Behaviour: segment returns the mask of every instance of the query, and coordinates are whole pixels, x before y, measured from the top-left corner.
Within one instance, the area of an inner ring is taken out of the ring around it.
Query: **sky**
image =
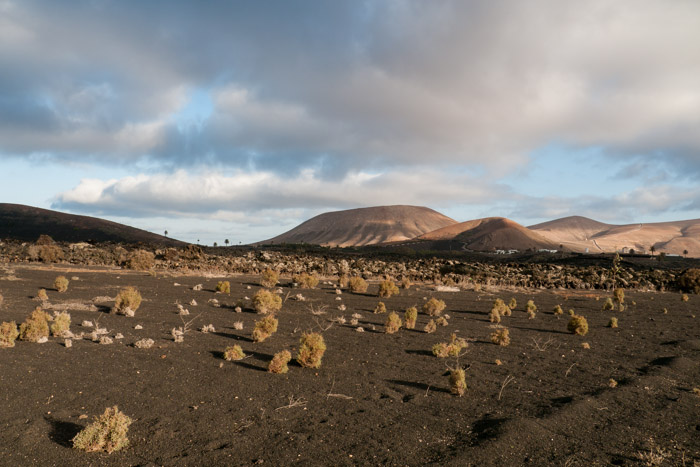
[[[68,1],[0,0],[0,202],[16,203],[105,218],[191,242],[244,244],[273,237],[322,212],[396,203],[429,206],[459,221],[501,215],[526,225],[576,214],[611,223],[650,222],[700,218],[700,3],[696,0],[532,0],[374,0],[162,1],[102,0]]]

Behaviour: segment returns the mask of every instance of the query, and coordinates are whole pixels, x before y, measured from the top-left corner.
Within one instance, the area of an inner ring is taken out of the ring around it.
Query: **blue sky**
[[[526,225],[569,215],[582,215],[613,224],[700,218],[700,4],[696,1],[455,1],[382,0],[231,2],[128,1],[92,0],[64,2],[0,0],[0,202],[17,203],[106,218],[189,241],[246,243],[272,237],[321,212],[374,205],[407,204],[430,206],[460,221],[487,216],[505,216]]]

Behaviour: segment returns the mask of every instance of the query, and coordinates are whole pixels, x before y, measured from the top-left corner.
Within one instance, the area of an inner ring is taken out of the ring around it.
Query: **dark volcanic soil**
[[[390,311],[423,304],[425,296],[445,299],[451,324],[430,335],[421,331],[429,317],[420,313],[417,329],[384,334],[384,316],[371,313],[378,301],[376,284],[371,284],[368,295],[335,294],[333,286],[321,283],[316,290],[289,289],[289,279],[281,280],[284,301],[278,332],[262,344],[249,339],[257,316],[246,299],[258,290],[257,277],[231,276],[231,295],[213,293],[218,277],[157,276],[116,269],[46,267],[15,264],[0,269],[1,321],[22,321],[40,302],[34,299],[39,288],[47,288],[52,306],[70,303],[73,333],[92,330],[80,327],[83,320],[91,320],[124,338],[109,346],[75,338],[70,349],[57,337],[44,344],[18,342],[15,348],[0,349],[0,464],[5,465],[339,465],[643,465],[655,455],[669,466],[700,463],[700,396],[692,393],[700,384],[700,297],[693,295],[684,303],[679,294],[627,292],[627,311],[601,312],[605,292],[559,292],[519,289],[436,293],[423,284],[384,301]],[[70,439],[95,416],[114,404],[134,420],[129,432],[130,447],[110,455],[81,452],[71,448]],[[325,329],[338,316],[345,316],[348,325],[335,324],[323,332],[328,347],[321,369],[314,370],[290,364],[289,374],[277,375],[265,371],[273,353],[287,348],[294,354],[303,331]],[[467,352],[458,363],[466,366],[468,390],[464,398],[450,394],[446,366],[457,362],[434,357],[430,351],[434,343],[448,341],[452,332],[471,341]],[[507,348],[491,344],[488,312],[495,298],[518,300],[516,311],[502,322],[510,331],[512,342]],[[137,287],[145,299],[133,318],[105,313],[113,303],[99,301],[129,284]],[[567,316],[557,317],[550,312],[557,303],[586,317],[591,331],[583,337],[566,333]],[[223,361],[221,351],[237,342],[250,357],[239,362]],[[193,321],[183,343],[174,343],[170,335],[171,328],[184,325],[182,319]],[[66,294],[50,290],[58,274],[74,277]],[[157,341],[152,349],[136,349],[131,344],[146,336]],[[540,310],[532,321],[523,310],[528,299],[533,299]],[[361,314],[362,334],[349,324],[353,313]],[[181,319],[177,312],[178,301],[192,313]],[[204,334],[197,329],[211,322],[217,332]],[[612,315],[619,319],[619,329],[606,327]],[[233,311],[237,301],[246,304],[242,313]],[[244,323],[243,331],[233,330],[236,320]],[[291,299],[301,292],[307,301]],[[191,290],[201,282],[204,291]],[[217,298],[220,308],[207,302]]]

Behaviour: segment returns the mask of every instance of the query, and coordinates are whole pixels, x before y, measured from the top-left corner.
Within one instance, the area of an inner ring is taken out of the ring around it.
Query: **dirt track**
[[[262,344],[250,340],[254,320],[259,318],[245,301],[259,288],[256,276],[230,276],[231,295],[213,293],[217,278],[153,276],[129,271],[82,268],[66,274],[77,277],[64,295],[49,289],[60,270],[19,264],[2,272],[0,321],[21,321],[40,303],[33,298],[41,287],[47,288],[51,305],[70,304],[73,333],[81,331],[82,320],[91,320],[125,337],[108,346],[83,339],[66,348],[57,337],[44,344],[18,342],[15,348],[0,349],[0,464],[5,465],[290,465],[637,465],[643,455],[665,456],[666,466],[700,463],[700,397],[692,392],[700,383],[700,297],[682,302],[679,294],[627,292],[627,311],[602,312],[604,292],[549,292],[524,289],[435,293],[425,284],[384,300],[390,312],[421,304],[426,296],[444,299],[450,324],[429,335],[421,331],[429,317],[420,313],[417,328],[390,335],[383,333],[384,316],[371,313],[379,300],[375,283],[365,295],[335,294],[334,287],[322,284],[316,290],[292,290],[281,280],[284,301],[278,332]],[[70,448],[70,439],[93,417],[114,404],[135,420],[130,430],[131,447],[111,455],[82,453]],[[340,315],[348,321],[359,312],[363,334],[349,324],[335,324],[323,332],[328,348],[320,370],[291,365],[288,375],[273,375],[265,370],[275,351],[296,349],[302,331],[326,328]],[[467,367],[467,394],[462,398],[450,394],[445,368],[458,362],[437,358],[429,352],[434,343],[448,341],[452,332],[471,341],[467,352],[458,363]],[[501,322],[510,330],[512,345],[503,348],[488,341],[492,328],[487,315],[496,297],[518,300],[516,311]],[[122,286],[136,285],[145,300],[133,318],[104,313],[112,303],[92,300],[99,296],[113,297]],[[557,303],[587,317],[591,332],[584,338],[566,333],[567,316],[557,317],[550,312]],[[224,362],[220,352],[237,342],[250,357],[239,362]],[[183,343],[174,343],[169,332],[184,321],[194,319]],[[540,310],[532,321],[523,310],[527,299],[533,299]],[[152,349],[136,349],[131,344],[146,336],[157,341]],[[204,334],[196,329],[211,322],[217,332]],[[179,317],[176,301],[190,310],[190,316]],[[619,329],[606,327],[611,316],[619,317]],[[234,321],[243,321],[243,330],[232,329]],[[237,303],[244,305],[242,314],[233,310]],[[291,299],[301,292],[307,301]],[[201,282],[204,291],[191,290]],[[219,307],[207,302],[217,298]]]

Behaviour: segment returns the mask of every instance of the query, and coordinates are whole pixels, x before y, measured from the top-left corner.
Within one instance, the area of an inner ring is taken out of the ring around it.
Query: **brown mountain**
[[[48,235],[57,241],[72,242],[97,242],[146,243],[179,246],[185,243],[146,231],[121,224],[97,218],[63,213],[24,205],[0,203],[0,238],[27,241],[35,241],[42,234]]]
[[[700,219],[657,223],[640,223],[620,225],[606,224],[582,217],[568,217],[530,226],[529,229],[541,235],[556,244],[563,244],[566,248],[576,251],[605,252],[634,250],[641,253],[649,253],[652,245],[657,252],[681,255],[688,250],[688,256],[700,257]]]
[[[278,236],[260,243],[305,243],[329,246],[359,246],[406,240],[443,227],[455,224],[454,220],[426,207],[395,205],[354,209],[324,213],[310,219],[291,230]]]
[[[463,249],[479,251],[489,251],[515,249],[523,251],[529,249],[556,249],[557,245],[540,235],[509,219],[500,217],[489,217],[455,224],[420,236],[414,240],[429,241],[441,241],[448,240],[459,243]]]

